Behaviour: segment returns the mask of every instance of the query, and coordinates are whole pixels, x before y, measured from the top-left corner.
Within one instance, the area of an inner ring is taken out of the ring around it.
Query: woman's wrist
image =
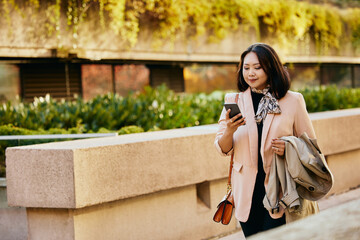
[[[226,128],[224,134],[225,135],[228,137],[231,137],[231,139],[233,135],[236,130],[237,129]]]
[[[220,138],[218,144],[219,142],[220,147],[224,153],[225,153],[229,152],[232,148],[233,142],[233,132],[230,130],[226,129],[222,137]]]

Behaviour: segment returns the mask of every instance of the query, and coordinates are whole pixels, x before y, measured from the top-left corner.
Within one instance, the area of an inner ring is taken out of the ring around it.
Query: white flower
[[[153,108],[158,108],[158,104],[157,100],[154,100],[152,103]]]

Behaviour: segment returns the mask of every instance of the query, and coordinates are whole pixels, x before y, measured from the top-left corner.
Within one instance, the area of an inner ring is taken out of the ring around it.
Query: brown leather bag
[[[227,193],[217,207],[217,210],[214,215],[213,220],[216,222],[220,222],[225,225],[228,225],[231,220],[231,219],[234,207],[235,209],[234,201],[231,188],[231,176],[233,164],[233,160],[234,154],[232,154],[230,164],[229,174],[227,188]]]
[[[234,152],[231,156],[231,157],[228,180],[227,189],[227,193],[223,199],[219,204],[217,207],[217,210],[214,215],[213,220],[216,222],[220,222],[225,225],[228,225],[231,220],[233,211],[234,207],[235,209],[234,201],[232,193],[231,184],[231,177],[233,165]],[[238,103],[239,95],[240,94],[236,94],[235,101],[235,103]]]

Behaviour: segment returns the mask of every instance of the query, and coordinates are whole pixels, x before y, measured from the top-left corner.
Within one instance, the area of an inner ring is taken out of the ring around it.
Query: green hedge
[[[82,133],[81,129],[73,128],[66,130],[64,129],[52,128],[48,130],[38,129],[40,130],[33,130],[17,127],[11,124],[0,125],[0,136],[7,135],[32,135],[55,134],[67,134]],[[5,150],[7,147],[36,144],[51,142],[58,141],[63,141],[71,139],[31,139],[27,140],[0,140],[0,177],[5,177]]]
[[[335,86],[324,86],[313,88],[307,88],[300,91],[303,95],[306,102],[308,112],[317,112],[341,109],[356,108],[360,107],[360,88],[345,88],[339,89]]]
[[[179,128],[203,124],[213,123],[218,116],[219,109],[221,109],[224,93],[222,92],[215,92],[209,95],[203,94],[177,94],[162,86],[155,89],[147,86],[142,93],[132,93],[127,97],[122,97],[116,94],[109,94],[96,97],[90,101],[86,102],[79,98],[75,101],[56,101],[48,96],[44,98],[35,98],[34,102],[30,103],[22,103],[14,106],[9,102],[0,107],[0,125],[11,124],[15,126],[33,130],[42,129],[47,130],[53,128],[70,129],[72,128],[81,129],[81,132],[98,132],[101,127],[116,131],[122,127],[131,125],[140,126],[146,131],[160,129],[164,129]]]
[[[67,130],[63,129],[58,129],[54,128],[47,130],[39,129],[41,130],[31,130],[23,128],[16,127],[10,124],[0,126],[0,136],[9,135],[33,135],[56,134],[71,134],[82,133],[82,129],[72,128]],[[5,150],[7,147],[28,145],[60,141],[73,140],[69,138],[70,139],[38,139],[16,140],[0,140],[0,177],[5,177]],[[143,128],[136,126],[126,126],[121,128],[118,132],[119,135],[126,134],[144,132]],[[115,132],[109,130],[105,128],[100,128],[98,133],[108,133]]]
[[[156,88],[146,87],[142,93],[132,93],[125,98],[115,94],[102,95],[86,102],[79,98],[74,101],[56,101],[48,96],[44,98],[37,98],[31,103],[22,103],[15,105],[9,102],[0,106],[0,125],[12,124],[14,126],[34,130],[43,129],[49,131],[53,129],[65,129],[71,132],[89,133],[96,132],[103,128],[112,131],[117,131],[122,127],[132,125],[142,127],[145,131],[163,129],[179,128],[214,123],[218,120],[225,92],[217,91],[210,94],[177,94],[163,86]],[[305,96],[308,112],[313,112],[360,107],[360,89],[337,89],[335,85],[325,87],[309,88],[299,91]]]
[[[131,93],[127,98],[114,94],[103,95],[86,102],[79,98],[74,101],[56,101],[48,96],[44,98],[37,98],[31,103],[21,103],[15,106],[10,102],[0,105],[0,135],[58,134],[75,133],[97,133],[116,132],[121,134],[177,128],[216,123],[221,110],[225,92],[217,91],[210,94],[177,94],[163,86],[156,88],[146,87],[142,93]],[[300,91],[304,96],[309,112],[317,112],[330,110],[360,107],[360,89],[338,89],[335,85],[326,87],[308,88]],[[0,141],[0,177],[5,176],[4,152],[6,147],[11,146],[34,144],[48,142],[50,140],[24,140],[20,142],[16,141]]]

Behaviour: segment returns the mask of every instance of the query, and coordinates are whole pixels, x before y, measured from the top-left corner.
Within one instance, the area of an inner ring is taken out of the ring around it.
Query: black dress
[[[263,128],[263,122],[259,123],[261,124],[257,124],[258,136],[258,171],[252,199],[252,203],[249,218],[246,222],[240,222],[242,229],[244,233],[245,237],[280,226],[285,224],[285,213],[280,219],[272,219],[268,212],[264,207],[263,203],[263,199],[265,195],[265,186],[264,188],[265,175],[262,158],[260,153],[262,132]],[[252,92],[251,91],[251,95],[255,114],[256,114],[260,100],[265,95]]]

